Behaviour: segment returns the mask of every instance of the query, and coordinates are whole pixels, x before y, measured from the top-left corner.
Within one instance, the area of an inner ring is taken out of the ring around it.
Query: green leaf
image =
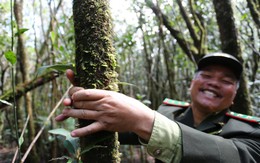
[[[24,139],[22,136],[19,138],[18,144],[19,142],[19,147],[21,147],[22,143],[23,145]]]
[[[17,59],[15,53],[12,51],[8,51],[4,53],[6,59],[13,65],[16,63]]]
[[[65,140],[63,143],[64,147],[67,149],[70,154],[75,155],[76,154],[76,150],[77,150],[75,147],[75,143],[78,143],[72,140],[74,139],[67,139],[69,140]]]
[[[73,159],[70,159],[66,162],[68,163],[72,163],[73,161]]]
[[[66,138],[70,136],[70,132],[62,128],[57,129],[49,130],[48,132],[52,134],[59,135],[66,137]]]
[[[149,100],[143,100],[142,103],[146,105],[151,105],[151,101]]]
[[[65,52],[65,50],[64,46],[60,46],[59,49],[61,52]]]
[[[12,103],[7,102],[9,101],[1,100],[0,98],[0,102],[10,106],[12,106]]]
[[[51,40],[54,45],[56,38],[56,36],[57,36],[55,32],[53,31],[51,31],[50,34]]]
[[[79,139],[80,138],[77,138],[71,137],[70,132],[62,128],[58,128],[60,129],[54,129],[49,131],[49,133],[57,135],[59,135],[63,136],[67,139],[63,142],[65,148],[67,149],[70,154],[75,155],[76,155],[76,152],[79,147],[78,143]]]
[[[24,33],[30,29],[24,28],[22,28],[18,30],[15,34],[15,36],[18,36]]]
[[[55,65],[49,65],[40,67],[37,72],[37,75],[41,75],[47,72],[55,70],[59,72],[65,73],[64,72],[68,69],[72,69],[75,73],[75,65],[71,64],[59,64]]]
[[[241,18],[241,20],[244,20],[248,18],[248,14],[243,14]]]
[[[125,86],[132,86],[138,88],[136,85],[130,83],[124,82],[118,82],[117,84]]]

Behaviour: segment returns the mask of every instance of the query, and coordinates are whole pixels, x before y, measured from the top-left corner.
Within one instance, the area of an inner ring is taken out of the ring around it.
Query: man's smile
[[[216,91],[209,89],[200,89],[200,93],[201,92],[208,97],[212,97],[210,98],[214,97],[215,98],[220,98],[221,97],[220,93],[219,93]]]

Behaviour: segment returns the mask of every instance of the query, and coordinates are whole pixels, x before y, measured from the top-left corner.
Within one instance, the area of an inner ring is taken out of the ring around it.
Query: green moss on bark
[[[117,80],[115,52],[112,41],[112,26],[110,13],[109,9],[108,0],[73,0],[73,11],[75,32],[76,48],[76,64],[77,78],[79,85],[85,88],[107,89],[117,91]],[[106,137],[110,138],[98,144],[106,148],[95,148],[84,154],[82,157],[82,162],[119,162],[118,143],[116,133],[106,132],[98,132],[100,133],[93,134],[80,139],[80,142],[82,150],[89,144],[97,140]],[[92,123],[91,121],[79,120],[79,127],[82,127]]]

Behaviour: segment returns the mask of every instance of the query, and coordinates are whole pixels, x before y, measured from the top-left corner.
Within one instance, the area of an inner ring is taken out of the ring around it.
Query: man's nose
[[[220,88],[220,81],[218,79],[214,78],[213,78],[208,81],[208,85],[209,85],[215,88]]]

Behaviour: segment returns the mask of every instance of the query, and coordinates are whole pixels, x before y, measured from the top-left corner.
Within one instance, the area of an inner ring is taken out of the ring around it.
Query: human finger
[[[77,109],[90,110],[101,111],[102,109],[102,104],[99,104],[101,103],[97,100],[98,101],[91,101],[83,100],[79,101],[75,100],[77,101],[73,101],[73,108],[79,110]]]
[[[63,100],[63,104],[66,106],[71,106],[72,105],[72,101],[71,98],[66,98]]]
[[[91,101],[95,101],[103,98],[107,96],[111,95],[111,91],[104,90],[94,89],[87,89],[83,90],[80,90],[76,92],[75,91],[72,97],[73,101],[84,101],[82,100]]]
[[[72,86],[74,87],[70,88],[69,93],[68,92],[69,96],[71,96],[76,92],[80,90],[84,90],[84,88],[82,87]]]
[[[66,71],[66,75],[67,77],[71,83],[71,84],[76,85],[75,79],[75,75],[73,71],[71,69],[67,69]]]
[[[88,126],[73,130],[71,133],[71,136],[74,137],[80,137],[92,134],[97,132],[100,131],[104,130],[104,126],[99,122],[95,121],[97,122],[94,122],[89,125]]]
[[[56,122],[57,121],[63,121],[69,118],[69,117],[62,114],[61,114],[55,117]]]
[[[98,118],[100,114],[100,112],[92,110],[80,109],[71,109],[65,108],[67,109],[64,109],[62,113],[64,116],[76,118],[80,119],[93,120],[97,120],[97,116]]]

